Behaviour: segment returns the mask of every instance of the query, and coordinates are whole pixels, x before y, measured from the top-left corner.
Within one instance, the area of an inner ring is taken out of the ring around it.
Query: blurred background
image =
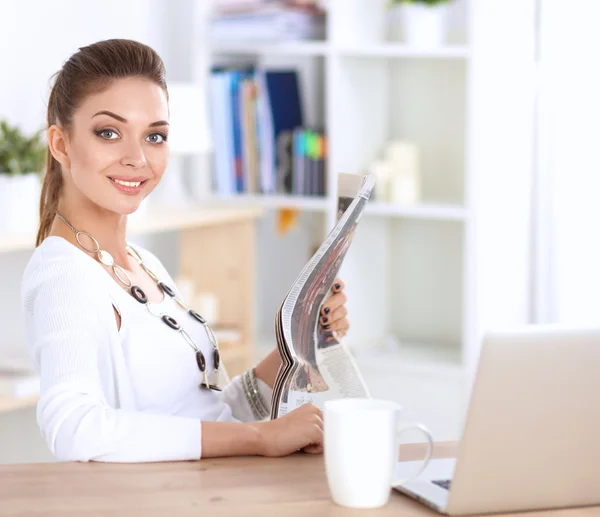
[[[171,162],[165,180],[131,219],[131,239],[157,253],[188,299],[217,327],[230,375],[242,372],[275,346],[274,316],[288,289],[336,221],[337,183],[339,173],[374,174],[377,184],[340,273],[345,280],[352,328],[345,339],[373,396],[401,402],[405,421],[422,421],[439,441],[459,438],[484,331],[534,323],[596,325],[600,299],[600,247],[595,238],[600,209],[597,147],[600,81],[598,66],[600,3],[590,0],[438,0],[405,2],[382,0],[279,1],[275,0],[143,0],[88,2],[73,0],[1,0],[0,11],[0,275],[0,462],[52,461],[37,428],[35,409],[39,384],[27,355],[20,306],[20,278],[34,247],[44,136],[44,121],[51,77],[78,47],[107,38],[133,38],[155,47],[166,63],[172,110]]]

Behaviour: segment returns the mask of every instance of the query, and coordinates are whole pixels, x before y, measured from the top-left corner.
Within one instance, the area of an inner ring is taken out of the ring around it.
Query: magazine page
[[[284,300],[276,318],[276,335],[283,362],[274,387],[271,418],[276,418],[307,402],[323,407],[325,400],[342,397],[368,397],[368,391],[351,354],[334,332],[323,330],[318,323],[322,305],[331,294],[331,287],[337,276],[344,258],[348,250],[374,184],[372,177],[342,174],[339,178],[338,221],[327,238],[304,268]]]

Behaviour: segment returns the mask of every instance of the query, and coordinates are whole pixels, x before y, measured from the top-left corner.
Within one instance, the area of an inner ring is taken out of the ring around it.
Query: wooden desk
[[[394,491],[387,506],[376,510],[351,510],[337,506],[331,501],[324,470],[323,457],[298,454],[286,458],[270,459],[256,457],[246,458],[230,458],[192,462],[137,464],[69,463],[15,465],[0,466],[0,516],[84,517],[141,516],[147,517],[228,516],[244,515],[261,517],[278,516],[346,516],[373,515],[401,517],[433,516],[437,513]],[[537,512],[536,517],[600,517],[600,507]],[[436,445],[435,457],[453,457],[456,445],[449,443]],[[423,451],[421,445],[405,445],[402,452],[407,460],[419,458]]]

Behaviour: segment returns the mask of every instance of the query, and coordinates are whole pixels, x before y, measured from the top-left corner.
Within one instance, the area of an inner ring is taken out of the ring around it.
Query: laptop
[[[433,460],[418,478],[395,489],[442,513],[453,515],[509,512],[593,505],[600,505],[600,329],[567,329],[563,327],[533,325],[519,330],[489,333],[484,337],[478,367],[456,459],[446,460]],[[417,471],[421,462],[398,462],[396,472],[398,480]]]

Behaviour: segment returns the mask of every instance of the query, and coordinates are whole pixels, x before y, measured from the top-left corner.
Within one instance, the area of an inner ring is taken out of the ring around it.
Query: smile
[[[126,187],[134,187],[132,188],[138,187],[143,183],[146,181],[142,181],[132,182],[119,180],[117,179],[109,178],[113,182]]]

